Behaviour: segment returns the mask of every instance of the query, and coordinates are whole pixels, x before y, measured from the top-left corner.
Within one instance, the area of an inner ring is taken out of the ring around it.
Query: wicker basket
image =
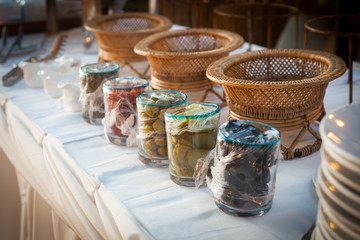
[[[158,15],[143,13],[125,13],[121,14],[117,14],[97,17],[86,23],[85,28],[89,31],[94,32],[99,44],[99,58],[104,61],[110,61],[121,62],[123,63],[145,61],[145,58],[134,53],[133,49],[136,43],[152,34],[164,31],[166,31],[171,28],[172,23],[168,18]]]
[[[151,66],[151,87],[154,89],[168,89],[189,92],[191,91],[212,90],[213,83],[206,77],[206,69],[211,63],[221,58],[226,56],[232,51],[239,47],[244,43],[244,39],[238,34],[223,30],[213,29],[194,28],[194,29],[171,31],[155,34],[139,42],[135,47],[134,51],[140,55],[146,56]]]
[[[328,82],[341,76],[346,70],[346,65],[342,59],[332,54],[326,52],[291,49],[287,50],[275,49],[243,53],[223,58],[212,64],[207,70],[207,77],[216,83],[222,84],[229,108],[228,119],[246,119],[263,122],[272,125],[281,131],[297,129],[302,129],[288,148],[282,146],[284,158],[288,159],[305,156],[319,149],[321,144],[320,135],[309,125],[322,118],[325,113],[323,101]],[[314,144],[299,149],[295,147],[307,130],[317,139]]]

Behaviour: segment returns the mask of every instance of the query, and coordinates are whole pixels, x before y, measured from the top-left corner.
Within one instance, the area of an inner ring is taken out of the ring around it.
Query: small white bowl
[[[78,112],[81,111],[81,103],[79,102],[80,94],[80,88],[79,83],[59,83],[59,86],[58,86],[62,91],[62,98],[65,108],[66,111],[74,112]]]
[[[37,74],[39,70],[40,70],[44,67],[44,63],[40,62],[28,62],[24,61],[19,64],[19,66],[22,70],[24,75],[24,79],[29,88],[41,88],[43,85],[42,78]]]
[[[30,62],[24,61],[19,64],[19,66],[23,71],[24,75],[24,79],[27,85],[31,88],[39,88],[43,87],[43,81],[42,77],[37,73],[40,71],[50,70],[55,71],[61,69],[69,68],[72,66],[77,65],[79,61],[72,58],[65,56],[63,56],[58,58],[51,60],[43,62]]]
[[[42,77],[43,81],[44,91],[49,97],[56,98],[60,97],[62,94],[62,92],[60,88],[58,88],[58,84],[61,82],[73,82],[75,83],[79,82],[78,69],[77,67],[74,67],[70,68],[65,68],[53,69],[41,70],[37,73]]]

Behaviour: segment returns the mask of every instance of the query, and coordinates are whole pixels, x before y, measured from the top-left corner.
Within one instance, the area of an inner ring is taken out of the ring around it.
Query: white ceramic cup
[[[66,111],[74,112],[78,112],[81,111],[81,103],[79,102],[80,92],[80,88],[78,83],[61,83],[60,82],[59,87],[62,91],[62,98],[65,108]]]

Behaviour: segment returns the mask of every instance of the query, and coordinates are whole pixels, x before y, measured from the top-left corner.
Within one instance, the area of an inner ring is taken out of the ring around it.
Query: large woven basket
[[[151,87],[154,89],[168,89],[188,92],[193,91],[199,91],[212,88],[213,84],[206,76],[206,69],[211,63],[221,58],[226,56],[232,51],[239,47],[244,43],[244,39],[238,34],[227,31],[215,29],[194,28],[190,29],[164,32],[155,34],[142,40],[135,46],[134,51],[140,55],[146,56],[151,66]]]
[[[228,119],[246,119],[263,122],[272,125],[281,131],[297,129],[302,129],[289,148],[282,147],[285,159],[305,156],[319,149],[321,142],[320,135],[309,125],[320,119],[325,113],[323,101],[327,85],[332,80],[341,76],[346,70],[346,65],[342,59],[332,54],[318,51],[291,49],[274,49],[243,53],[223,58],[212,64],[207,70],[207,77],[216,83],[222,84],[226,96],[229,109]],[[294,147],[307,130],[316,138],[315,144],[299,149]]]
[[[158,15],[143,13],[124,13],[122,14],[117,14],[97,17],[86,23],[85,28],[89,31],[94,32],[99,45],[99,57],[104,61],[127,62],[137,62],[146,60],[147,59],[134,53],[133,49],[136,43],[145,38],[155,33],[166,31],[171,28],[172,23],[168,18]]]

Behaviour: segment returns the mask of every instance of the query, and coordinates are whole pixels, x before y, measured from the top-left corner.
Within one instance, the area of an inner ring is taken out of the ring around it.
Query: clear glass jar
[[[154,91],[149,91],[142,94],[137,98],[137,106],[139,126],[138,145],[139,159],[145,164],[154,167],[168,167],[168,160],[167,143],[165,127],[165,111],[170,107],[183,105],[187,102],[187,97],[184,93],[168,90],[152,90]]]
[[[83,119],[87,122],[91,124],[97,125],[101,125],[101,121],[104,116],[104,103],[102,87],[104,81],[118,77],[120,66],[115,63],[108,63],[103,62],[97,63],[83,65],[79,70],[80,82],[80,101],[82,105],[82,109]]]
[[[147,80],[131,77],[125,78],[118,78],[106,81],[103,85],[104,100],[105,108],[105,118],[103,122],[107,139],[111,142],[118,145],[135,146],[136,144],[137,125],[137,121],[136,98],[147,90],[149,84]]]
[[[187,103],[186,105],[169,108],[165,113],[165,118],[167,138],[170,177],[172,181],[180,185],[194,187],[195,183],[194,170],[199,159],[206,157],[215,146],[220,116],[220,109],[216,104],[204,103]]]
[[[281,137],[279,131],[275,128],[269,125],[263,123],[246,120],[230,120],[221,125],[219,129],[215,154],[214,163],[211,169],[211,174],[207,179],[207,183],[214,195],[216,205],[224,212],[236,216],[261,216],[271,209],[275,188],[276,172],[281,154],[279,150]]]

